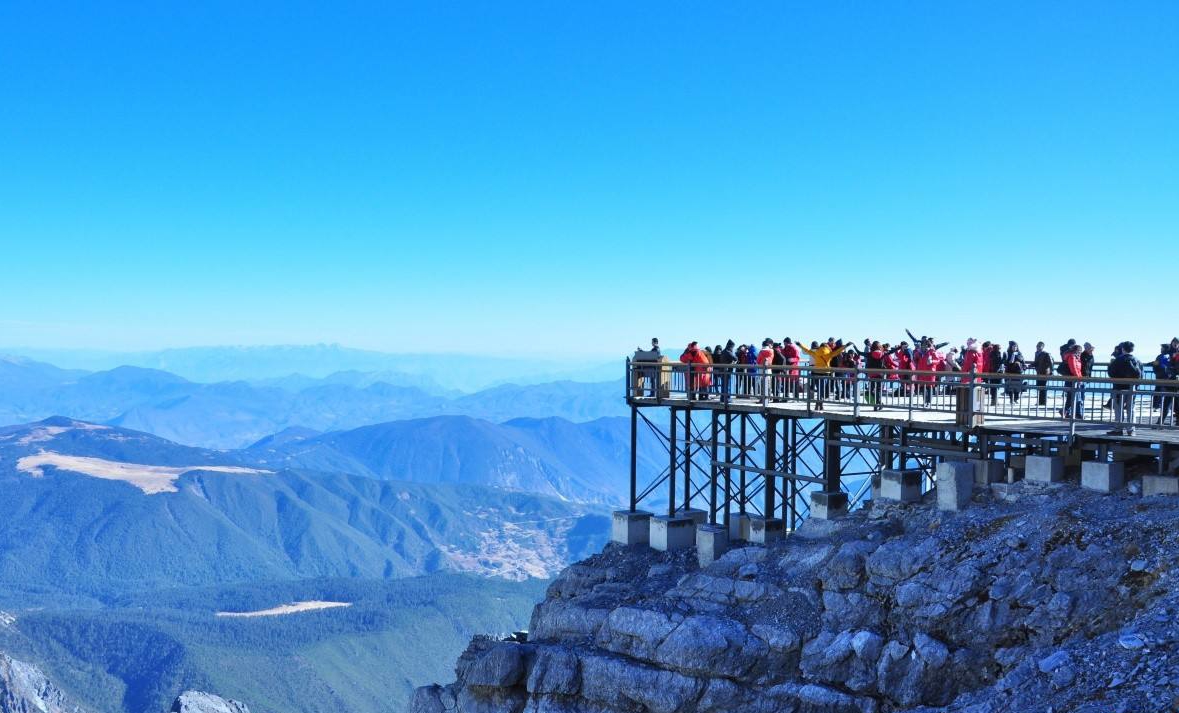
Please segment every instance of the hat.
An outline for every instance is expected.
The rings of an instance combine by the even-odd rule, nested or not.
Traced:
[[[970,349],[976,346],[977,340],[973,338],[968,338],[966,341],[966,349]]]
[[[1084,348],[1087,349],[1092,349],[1094,348],[1092,344],[1088,342],[1084,342]]]
[[[767,338],[763,340],[762,345],[763,347],[772,345],[773,343],[772,339],[768,338]]]
[[[735,344],[733,340],[729,339],[726,343],[726,348],[731,348],[735,346]]]

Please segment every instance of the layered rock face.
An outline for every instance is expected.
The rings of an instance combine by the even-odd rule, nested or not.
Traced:
[[[810,521],[780,544],[735,549],[704,569],[696,567],[694,552],[658,553],[643,547],[608,547],[606,552],[566,569],[534,611],[528,642],[476,639],[458,661],[455,683],[418,689],[410,713],[711,713],[728,712],[867,713],[897,711],[1162,711],[1179,702],[1179,594],[1173,585],[1179,553],[1179,498],[1089,494],[1069,485],[1021,484],[1002,501],[981,490],[968,510],[942,514],[931,504],[877,506],[835,522]]]

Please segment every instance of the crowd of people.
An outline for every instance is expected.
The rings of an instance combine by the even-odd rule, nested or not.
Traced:
[[[949,344],[924,335],[919,339],[906,329],[909,339],[893,344],[865,338],[861,346],[831,336],[825,342],[763,339],[760,346],[728,342],[710,349],[692,341],[677,359],[690,368],[689,399],[705,400],[715,397],[726,401],[733,396],[762,396],[775,400],[799,396],[805,391],[819,411],[826,400],[846,398],[861,385],[855,374],[837,370],[866,368],[865,402],[877,410],[883,409],[885,397],[916,395],[928,406],[937,392],[954,394],[954,385],[982,383],[993,406],[1001,395],[1016,405],[1030,388],[1039,407],[1047,406],[1049,389],[1045,385],[1052,376],[1091,377],[1097,360],[1093,344],[1070,339],[1051,354],[1040,341],[1029,361],[1016,341],[997,342],[969,339],[961,346],[942,351]],[[1135,355],[1132,341],[1118,344],[1109,358],[1107,376],[1114,379],[1179,380],[1179,337],[1161,345],[1148,373]],[[1114,410],[1115,421],[1126,426],[1110,433],[1133,435],[1135,387],[1127,383],[1112,383],[1110,399],[1103,406]],[[1179,385],[1155,387],[1152,408],[1163,411],[1158,423],[1179,423]],[[1084,419],[1085,383],[1065,380],[1063,404],[1056,411],[1064,417]],[[636,349],[635,362],[659,362],[662,358],[658,340],[653,338],[651,350]],[[810,361],[803,375],[804,358]],[[731,367],[713,370],[712,365]]]

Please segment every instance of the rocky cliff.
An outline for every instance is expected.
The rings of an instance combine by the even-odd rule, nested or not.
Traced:
[[[81,713],[84,709],[70,702],[65,694],[50,682],[38,668],[0,653],[0,713]]]
[[[835,522],[810,521],[780,544],[736,548],[701,570],[692,551],[667,553],[615,546],[564,571],[535,609],[527,642],[476,639],[459,660],[454,684],[417,689],[410,713],[641,713],[787,712],[810,713],[1061,711],[1109,712],[1173,710],[1179,703],[1179,595],[1174,586],[1179,547],[1179,498],[1091,494],[1071,485],[1039,486],[1024,482],[1002,496],[980,490],[966,511],[942,514],[933,504],[875,506]]]
[[[211,694],[193,691],[188,691],[180,695],[172,706],[170,713],[250,713],[246,705],[237,701],[224,699]]]
[[[0,713],[87,713],[87,709],[72,702],[66,694],[55,686],[37,667],[0,653]],[[250,713],[244,704],[205,693],[190,691],[180,695],[170,709],[171,713]]]

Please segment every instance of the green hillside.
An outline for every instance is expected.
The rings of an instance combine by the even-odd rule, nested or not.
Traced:
[[[174,589],[125,597],[103,609],[28,608],[11,611],[18,621],[9,628],[0,628],[0,649],[39,663],[59,685],[80,700],[104,713],[143,713],[163,710],[181,689],[199,688],[247,702],[255,713],[370,713],[401,710],[414,686],[449,677],[449,667],[474,633],[509,632],[525,626],[533,604],[543,595],[544,582],[536,580],[521,583],[459,575],[437,574],[400,580],[313,580],[245,585],[240,587]],[[216,611],[255,611],[284,603],[311,600],[349,602],[351,607],[278,616],[243,619],[216,617]]]

